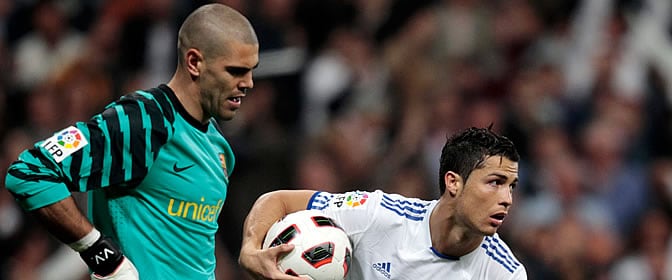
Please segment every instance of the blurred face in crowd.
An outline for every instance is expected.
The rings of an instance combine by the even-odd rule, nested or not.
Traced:
[[[66,29],[67,25],[67,20],[60,7],[54,2],[47,1],[38,5],[33,16],[33,24],[36,30],[49,44],[54,44],[58,42]]]

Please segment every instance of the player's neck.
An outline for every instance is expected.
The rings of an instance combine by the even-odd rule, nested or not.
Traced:
[[[207,122],[207,118],[204,122],[204,113],[199,100],[200,96],[200,92],[194,83],[185,82],[177,73],[167,84],[174,92],[179,101],[190,116],[191,115],[194,119],[202,121],[202,123]]]
[[[475,250],[480,244],[484,237],[480,234],[475,234],[471,231],[458,223],[453,215],[453,211],[448,204],[439,202],[430,215],[430,235],[433,248],[442,254],[454,257],[461,257]],[[446,216],[445,213],[451,213]]]

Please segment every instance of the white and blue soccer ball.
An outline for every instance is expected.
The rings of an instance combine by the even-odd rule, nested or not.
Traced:
[[[273,224],[268,231],[263,242],[263,249],[283,244],[294,244],[294,248],[291,252],[281,257],[278,261],[279,269],[287,274],[293,275],[315,280],[341,280],[345,278],[349,270],[352,253],[352,246],[348,237],[341,227],[336,224],[332,218],[317,210],[304,210],[289,214]]]

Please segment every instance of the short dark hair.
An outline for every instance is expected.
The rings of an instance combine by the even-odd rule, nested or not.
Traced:
[[[518,162],[520,158],[514,143],[506,137],[497,134],[491,130],[492,126],[485,128],[480,128],[472,127],[464,130],[448,138],[442,150],[440,159],[439,182],[439,188],[441,196],[445,192],[446,184],[445,186],[444,176],[448,171],[452,171],[460,175],[466,181],[468,177],[474,169],[481,168],[486,159],[491,156],[502,156],[514,162]]]
[[[177,48],[179,55],[178,63],[183,64],[184,54],[188,49],[193,48],[199,49],[206,58],[229,55],[228,42],[237,41],[246,44],[258,44],[258,39],[252,25],[246,17],[236,10],[223,4],[217,3],[212,3],[201,6],[188,15],[182,24],[178,32]]]

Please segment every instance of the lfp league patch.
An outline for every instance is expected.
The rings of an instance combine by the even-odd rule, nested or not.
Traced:
[[[353,208],[361,206],[365,204],[369,197],[368,193],[364,192],[356,191],[353,191],[340,194],[336,194],[331,198],[330,203],[338,208],[344,207],[342,208]]]
[[[89,144],[81,130],[73,126],[71,126],[56,133],[51,137],[45,140],[41,145],[41,147],[45,148],[57,163],[59,163],[72,154]]]

